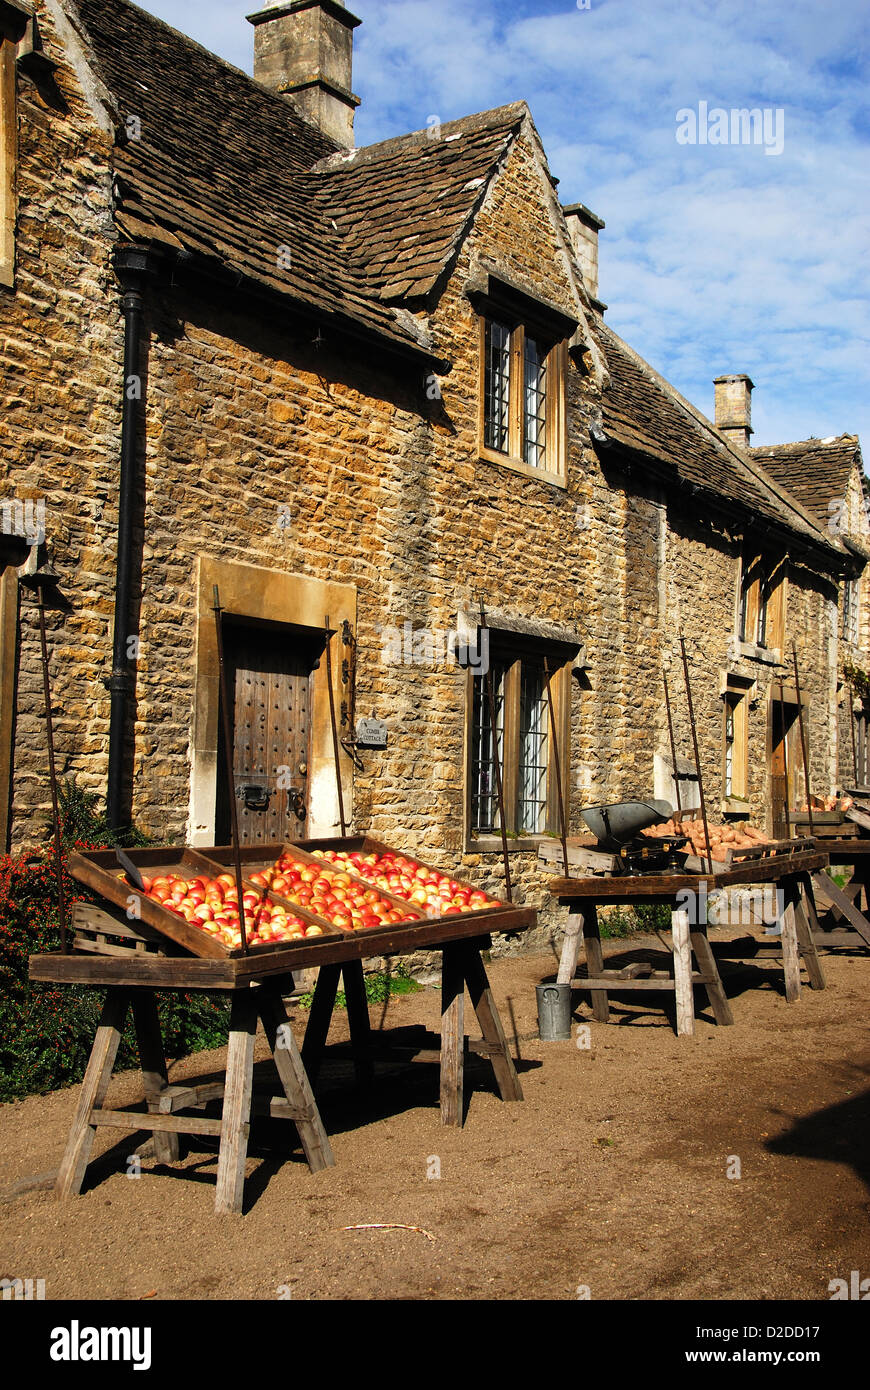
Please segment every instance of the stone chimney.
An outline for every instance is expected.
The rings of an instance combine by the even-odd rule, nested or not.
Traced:
[[[580,202],[563,208],[572,242],[582,273],[585,286],[596,307],[602,311],[605,307],[598,298],[598,266],[599,262],[598,243],[599,232],[604,229],[605,223]]]
[[[733,444],[742,449],[748,449],[753,431],[751,427],[751,393],[755,385],[747,374],[726,374],[714,379],[714,425]]]
[[[292,96],[306,118],[342,146],[352,149],[354,113],[361,100],[351,91],[353,30],[362,22],[347,10],[341,0],[268,0],[264,8],[247,17],[255,29],[254,56],[254,79],[272,90]]]

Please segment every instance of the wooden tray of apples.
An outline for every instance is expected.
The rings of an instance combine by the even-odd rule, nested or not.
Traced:
[[[197,851],[189,848],[162,847],[130,850],[127,855],[142,876],[144,891],[137,888],[110,850],[70,854],[69,869],[72,876],[131,915],[131,927],[138,919],[200,958],[228,959],[242,954],[237,906],[238,900],[234,872]],[[248,881],[243,880],[243,898],[249,952],[313,945],[340,938],[341,931],[305,909],[282,901]]]
[[[407,928],[420,930],[420,946],[478,933],[517,930],[533,925],[536,913],[496,901],[473,887],[367,836],[242,847],[243,899],[248,946],[251,954],[295,948],[329,948],[349,937],[371,939],[372,954],[389,953],[393,938],[404,943]],[[133,908],[142,921],[199,957],[227,959],[242,955],[232,847],[215,846],[200,850],[161,847],[127,851],[128,856],[143,877],[144,891],[136,888],[110,849],[70,855],[71,874],[120,908]]]
[[[517,910],[455,878],[369,836],[326,838],[242,848],[242,869],[251,881],[298,905],[307,907],[343,930],[372,930],[401,921],[467,916],[474,913],[510,913]],[[343,892],[348,901],[346,911],[325,911],[317,902],[318,880],[335,879],[335,892]],[[229,866],[233,861],[233,852],[230,846],[212,846],[204,851],[211,859]],[[370,901],[376,894],[394,909],[386,912]],[[383,921],[373,920],[379,910]]]
[[[512,908],[471,885],[406,853],[398,850],[370,836],[316,839],[292,842],[292,848],[329,863],[404,903],[417,907],[429,918],[449,917],[477,912],[511,913]]]

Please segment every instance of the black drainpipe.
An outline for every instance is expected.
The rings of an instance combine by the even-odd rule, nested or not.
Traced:
[[[126,823],[124,773],[130,696],[135,686],[136,659],[130,659],[128,638],[135,635],[128,630],[131,609],[133,566],[133,530],[137,497],[138,426],[143,392],[140,371],[140,359],[144,285],[153,269],[152,253],[145,247],[128,245],[117,248],[114,257],[114,266],[123,290],[121,305],[125,327],[123,381],[122,386],[122,427],[112,673],[107,683],[110,693],[110,721],[107,796],[107,819],[110,829],[120,829]]]

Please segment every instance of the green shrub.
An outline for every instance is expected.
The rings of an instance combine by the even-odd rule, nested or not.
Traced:
[[[82,1078],[101,1013],[103,989],[31,983],[28,978],[28,956],[59,951],[60,941],[54,845],[0,858],[0,1102],[78,1082]],[[158,1008],[167,1056],[175,1057],[226,1043],[228,1004],[198,994],[182,995],[158,995]],[[65,846],[82,850],[106,847],[106,838],[72,838],[77,829],[100,830],[100,819],[95,799],[74,789],[64,824]],[[74,901],[99,901],[69,875],[66,852],[62,851],[61,864],[67,912]],[[117,1061],[119,1069],[139,1065],[132,1018],[128,1018]],[[145,840],[131,827],[129,844]]]
[[[130,847],[145,846],[153,842],[133,824],[114,831],[108,827],[105,810],[100,809],[100,801],[97,795],[80,787],[73,775],[58,784],[58,804],[62,847],[68,849],[78,844],[87,843],[94,847]],[[53,838],[53,822],[49,821],[44,828],[47,841]]]
[[[400,963],[393,972],[379,972],[364,976],[366,1000],[370,1003],[386,1003],[391,996],[412,993],[422,990],[423,986],[409,975],[406,967]],[[314,993],[306,993],[298,997],[298,1004],[304,1008],[310,1008]],[[346,1009],[346,997],[344,991],[337,991],[335,1005],[339,1009]]]
[[[669,931],[671,926],[671,915],[669,907],[664,904],[637,904],[632,907],[616,906],[601,915],[600,924],[600,934],[603,939],[622,939],[639,932],[652,933],[656,931]]]

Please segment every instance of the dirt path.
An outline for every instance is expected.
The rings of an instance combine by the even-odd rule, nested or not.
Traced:
[[[461,1133],[440,1127],[436,1070],[425,1065],[381,1075],[371,1096],[360,1093],[346,1064],[324,1070],[319,1096],[337,1167],[312,1177],[297,1151],[289,1161],[259,1148],[249,1162],[248,1209],[243,1219],[213,1217],[215,1153],[199,1145],[172,1171],[145,1159],[138,1180],[127,1177],[128,1139],[113,1149],[83,1196],[60,1206],[48,1190],[20,1190],[33,1177],[57,1169],[76,1098],[75,1089],[0,1107],[0,1277],[44,1278],[47,1299],[116,1298],[314,1299],[575,1299],[585,1286],[593,1299],[829,1299],[828,1282],[856,1270],[870,1276],[870,1103],[870,1043],[866,1026],[870,957],[824,957],[830,988],[786,1005],[775,973],[730,985],[737,1026],[718,1029],[705,1010],[694,1038],[677,1040],[662,1013],[633,1002],[616,1006],[617,1025],[590,1024],[591,1049],[536,1040],[535,984],[554,972],[550,956],[494,961],[489,970],[507,1032],[518,1037],[525,1104],[504,1105],[491,1090],[485,1067],[475,1061],[467,1122]],[[438,1023],[438,991],[392,1000],[385,1020],[389,1027]],[[172,1079],[213,1072],[222,1054],[209,1052],[172,1065]],[[138,1099],[136,1075],[113,1081],[110,1104]],[[343,1231],[357,1223],[405,1223],[433,1234],[407,1230]],[[331,1038],[345,1036],[341,1014]],[[592,1018],[580,1004],[578,1022]]]

